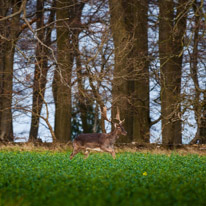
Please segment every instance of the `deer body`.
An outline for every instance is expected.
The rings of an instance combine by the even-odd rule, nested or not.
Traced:
[[[127,133],[124,129],[122,125],[123,121],[121,121],[118,118],[119,122],[118,124],[114,123],[114,125],[115,129],[112,132],[108,133],[95,133],[81,134],[76,137],[73,142],[73,151],[71,155],[70,154],[70,159],[72,159],[75,155],[81,151],[84,151],[85,153],[85,158],[87,158],[90,150],[101,151],[110,153],[113,157],[115,160],[115,156],[114,145],[120,134],[121,135],[126,135]],[[111,122],[110,119],[109,121],[105,115],[104,116],[106,120]]]
[[[94,148],[109,147],[114,144],[116,137],[110,135],[110,134],[101,133],[99,134],[93,133],[91,134],[82,134],[76,137],[73,143],[73,144],[77,144],[78,146],[87,149],[85,148],[90,148],[90,149]]]

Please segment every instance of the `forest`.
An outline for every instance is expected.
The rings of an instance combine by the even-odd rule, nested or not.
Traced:
[[[102,116],[103,108],[107,106],[109,118],[114,119],[118,107],[121,119],[125,119],[124,127],[127,132],[127,136],[122,136],[118,139],[118,143],[149,143],[154,142],[166,145],[193,144],[206,144],[206,1],[199,0],[87,0],[0,0],[0,141],[4,142],[29,141],[48,141],[66,143],[81,133],[104,133],[113,130],[113,125],[105,122]]]
[[[206,1],[202,0],[0,0],[0,206],[60,206],[103,206],[107,205],[116,206],[166,206],[204,206],[206,201],[206,40]],[[102,153],[90,152],[89,148]]]

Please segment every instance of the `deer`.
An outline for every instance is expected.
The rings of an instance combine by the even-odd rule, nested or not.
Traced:
[[[126,136],[128,134],[127,133],[123,126],[122,126],[125,120],[120,120],[120,115],[119,108],[117,108],[116,118],[114,119],[118,121],[118,124],[113,121],[108,119],[107,116],[107,108],[103,106],[102,115],[103,119],[113,124],[114,128],[113,132],[107,133],[83,133],[75,137],[72,144],[73,148],[72,154],[70,155],[70,159],[71,159],[78,153],[82,151],[83,151],[85,156],[85,160],[89,155],[90,151],[94,151],[105,152],[110,153],[114,160],[116,157],[115,151],[114,148],[114,144],[121,134],[122,135]]]

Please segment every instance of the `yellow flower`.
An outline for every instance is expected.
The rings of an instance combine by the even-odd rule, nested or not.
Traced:
[[[144,172],[143,175],[146,176],[147,176],[147,172]]]

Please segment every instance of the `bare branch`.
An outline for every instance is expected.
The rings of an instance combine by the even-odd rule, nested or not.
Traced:
[[[107,121],[111,123],[114,123],[112,121],[107,118],[107,107],[105,105],[102,110],[102,117]]]
[[[15,16],[20,14],[26,7],[27,0],[23,0],[19,10],[16,12],[8,16],[4,17],[0,17],[0,21],[4,21]]]

